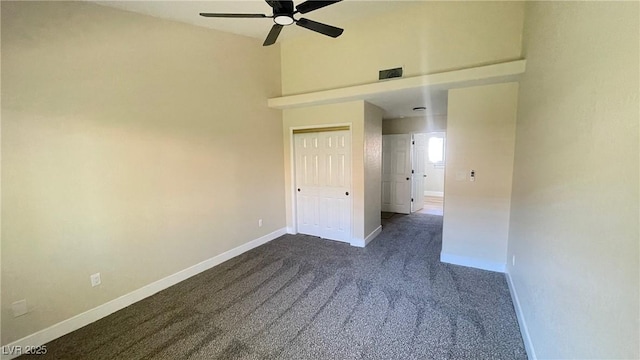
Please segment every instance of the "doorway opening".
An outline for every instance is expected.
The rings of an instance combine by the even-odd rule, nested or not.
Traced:
[[[382,197],[382,218],[387,219],[396,214],[422,213],[439,216],[443,216],[444,196],[445,142],[445,132],[432,132],[426,133],[383,135]]]
[[[444,198],[445,159],[445,145],[446,137],[445,132],[432,132],[430,133],[421,134],[426,140],[426,145],[424,150],[416,150],[424,153],[424,158],[422,162],[424,166],[423,191],[423,208],[417,211],[432,215],[443,216]]]

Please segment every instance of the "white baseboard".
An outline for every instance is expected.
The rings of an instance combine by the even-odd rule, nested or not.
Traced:
[[[357,247],[364,247],[380,234],[382,230],[382,226],[380,225],[364,239],[354,239],[351,241],[351,245]]]
[[[365,238],[365,246],[368,244],[379,235],[382,231],[382,225],[379,225],[378,227]]]
[[[364,248],[366,245],[364,239],[352,239],[350,243],[351,246]]]
[[[508,285],[511,295],[516,313],[517,318],[519,325],[520,330],[523,340],[528,357],[528,359],[533,360],[537,360],[537,357],[528,330],[525,319],[519,300],[516,290],[511,277],[507,271],[506,276]]]
[[[0,355],[0,359],[6,360],[15,358],[21,354],[4,354],[11,350],[40,346],[107,316],[167,288],[224,262],[239,255],[288,233],[286,228],[280,229],[206,260],[140,288],[113,300],[44,329],[3,346]]]
[[[439,197],[444,197],[444,192],[442,191],[424,191],[424,196]]]
[[[294,228],[295,227],[287,227],[286,229],[286,233],[289,234],[296,234],[296,232]]]
[[[492,262],[474,258],[444,253],[445,252],[441,252],[440,259],[441,262],[470,267],[491,271],[500,272],[504,273],[506,264],[502,263]]]

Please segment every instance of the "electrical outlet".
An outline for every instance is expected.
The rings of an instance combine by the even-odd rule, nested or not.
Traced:
[[[12,309],[14,317],[17,317],[25,314],[28,312],[26,299],[23,299],[12,303]]]
[[[512,257],[512,266],[515,266],[516,258],[516,257],[514,254]]]
[[[258,221],[258,226],[261,227],[262,227],[263,223],[263,221],[264,220],[260,219]]]
[[[97,286],[101,284],[101,277],[100,273],[95,273],[90,276],[91,283],[92,287],[93,287]]]

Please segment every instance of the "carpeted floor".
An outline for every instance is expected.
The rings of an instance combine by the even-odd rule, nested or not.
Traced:
[[[392,212],[381,212],[381,219],[389,219],[393,217],[396,213]]]
[[[363,249],[340,243],[302,235],[286,235],[183,282],[79,330],[47,344],[48,354],[37,359],[363,359],[527,359],[504,274],[490,272],[440,263],[442,217],[422,214],[404,215],[387,220],[380,236]]]

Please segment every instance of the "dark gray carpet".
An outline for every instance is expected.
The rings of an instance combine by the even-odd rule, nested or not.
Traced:
[[[392,218],[395,214],[396,213],[390,212],[381,212],[381,219],[388,219]]]
[[[443,217],[421,214],[395,216],[386,222],[383,233],[364,249],[303,235],[286,235],[183,282],[79,330],[47,344],[48,353],[39,359],[361,359],[527,359],[504,274],[490,272],[439,263]]]

